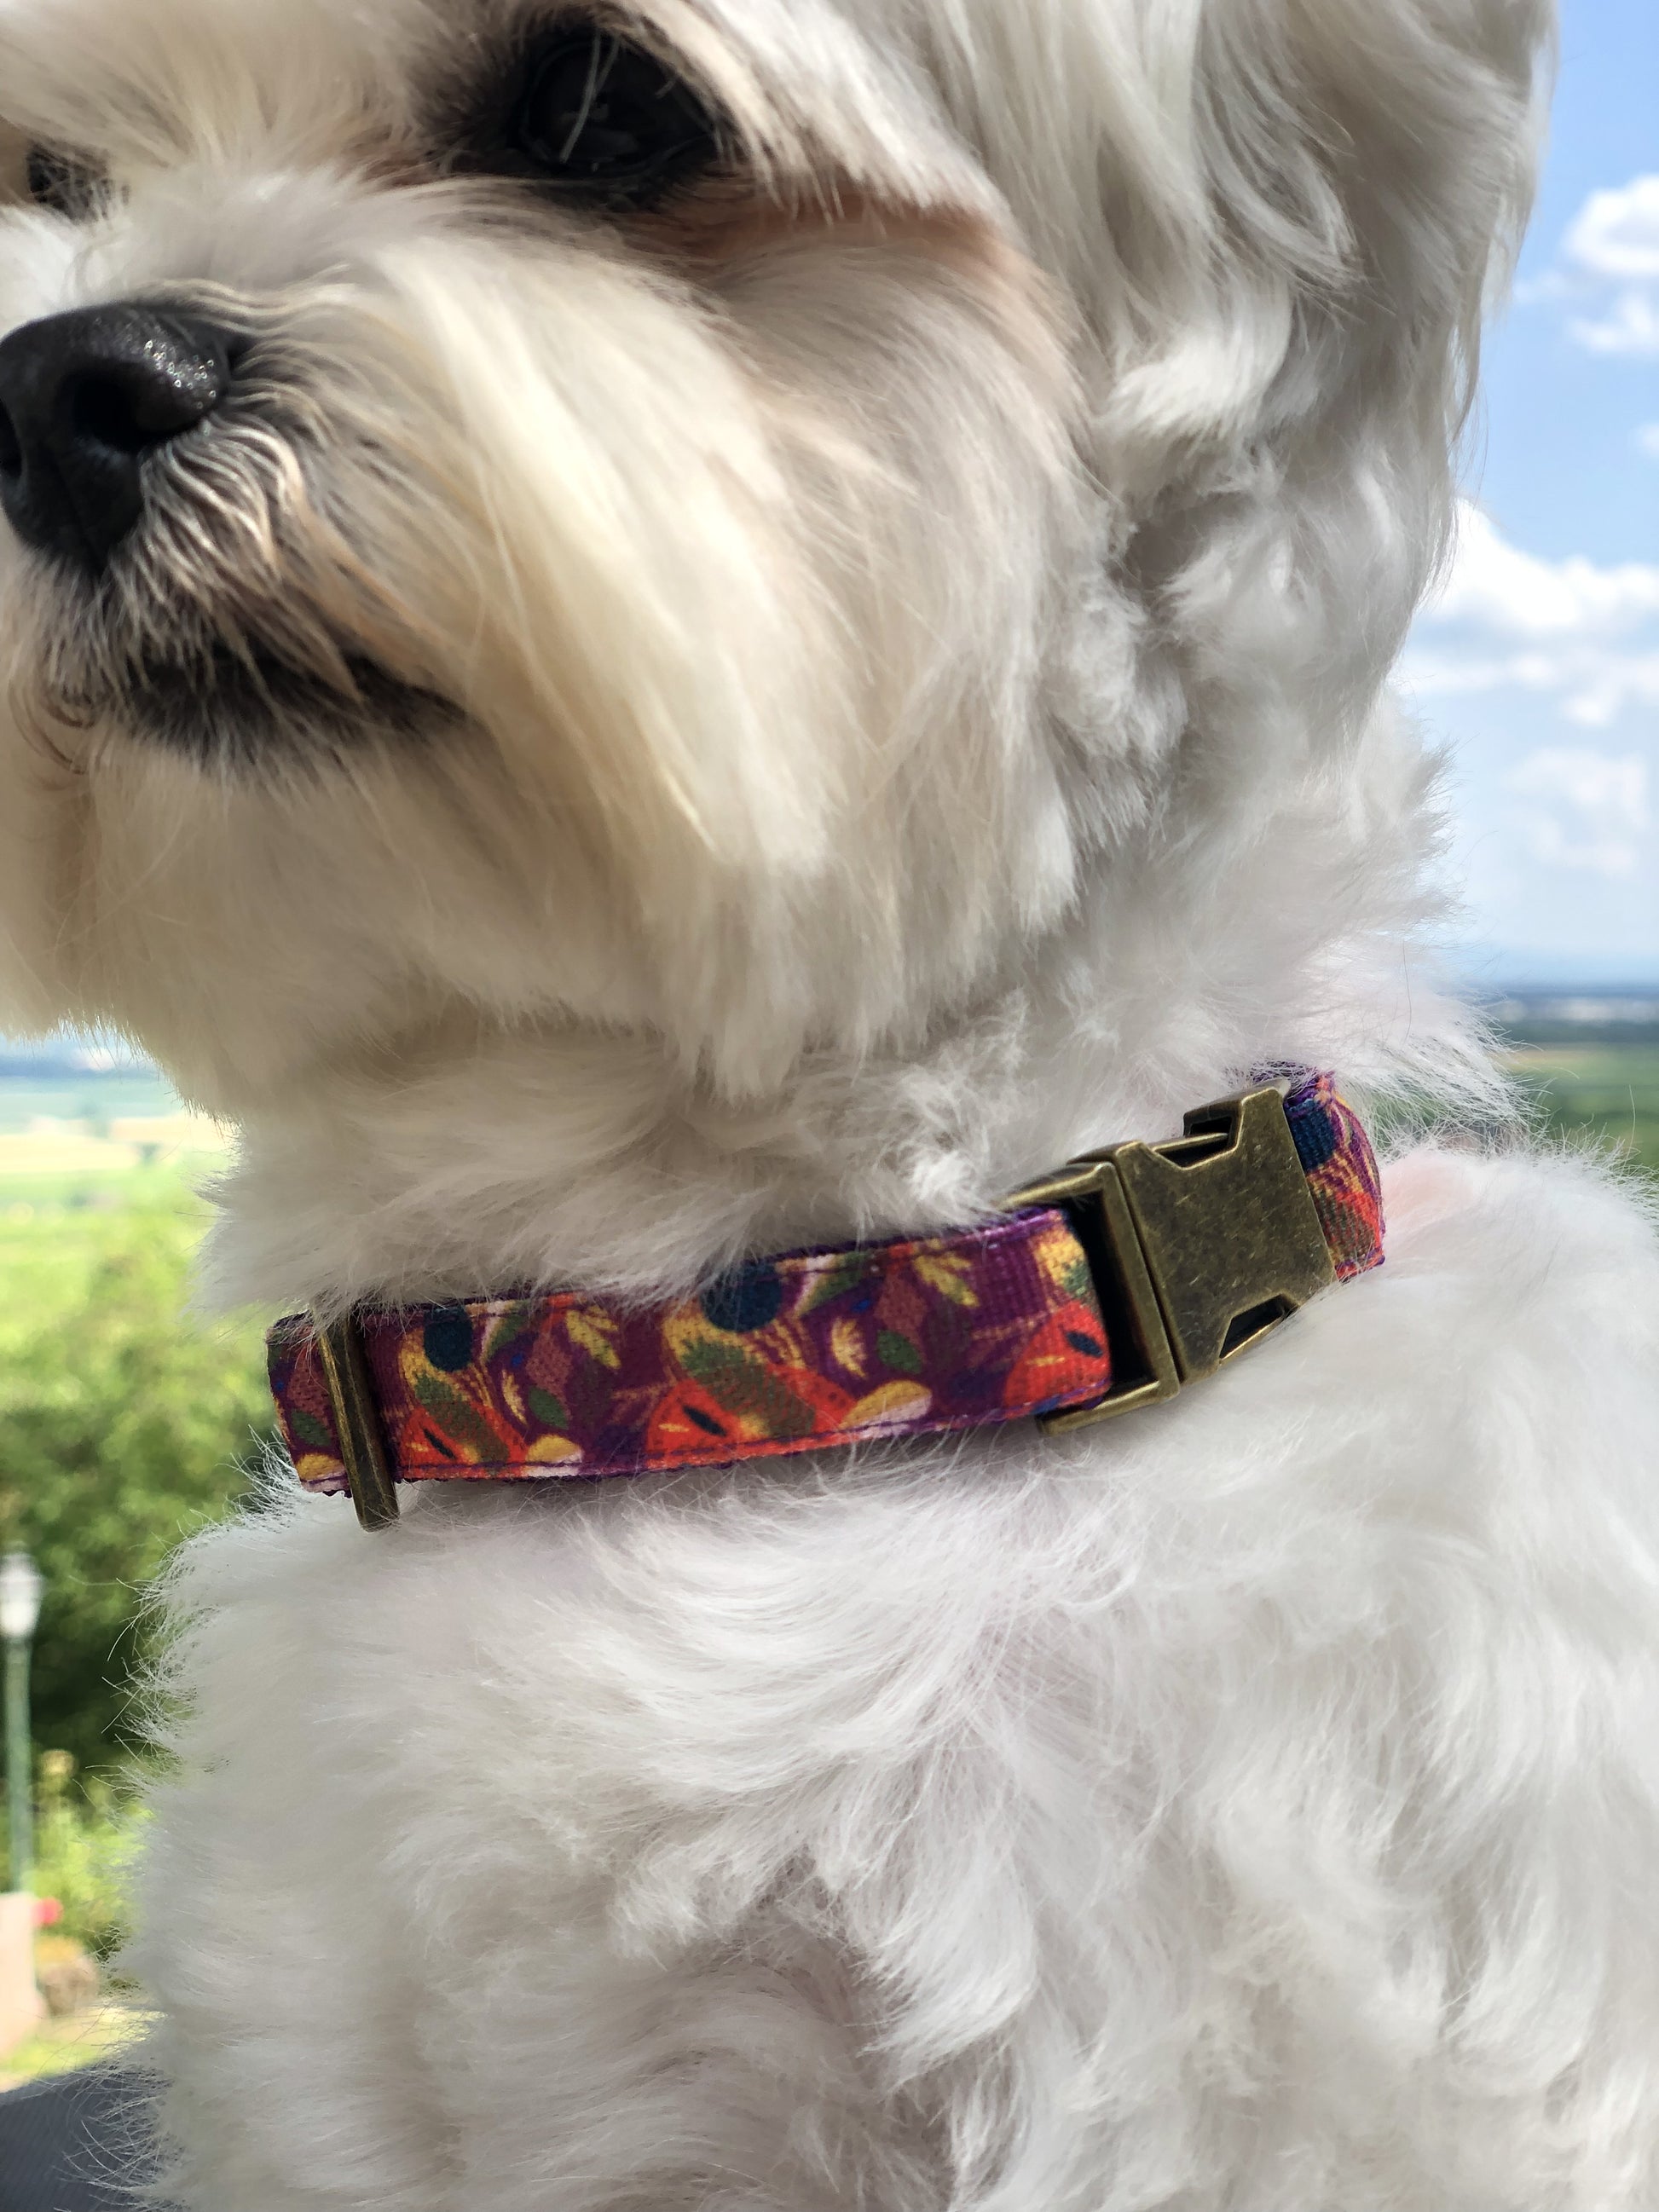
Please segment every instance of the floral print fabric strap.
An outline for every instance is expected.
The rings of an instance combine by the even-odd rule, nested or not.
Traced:
[[[459,1304],[359,1316],[391,1462],[399,1478],[603,1475],[707,1466],[881,1437],[940,1432],[1025,1418],[1107,1390],[1111,1357],[1085,1255],[1063,1212],[1050,1209],[962,1234],[757,1261],[731,1272],[696,1298],[644,1310],[577,1293]],[[271,1338],[272,1381],[296,1468],[308,1487],[345,1486],[331,1401],[307,1323],[280,1323]]]
[[[1384,1224],[1380,1174],[1372,1146],[1358,1117],[1336,1091],[1334,1076],[1322,1073],[1298,1078],[1285,1099],[1286,1117],[1340,1281],[1348,1280],[1382,1263]]]
[[[362,1312],[356,1320],[392,1472],[399,1480],[602,1477],[720,1465],[871,1440],[944,1433],[1032,1418],[1102,1400],[1113,1386],[1112,1348],[1085,1249],[1066,1210],[1042,1206],[981,1228],[882,1244],[793,1254],[744,1263],[691,1298],[645,1308],[576,1291]],[[1285,1098],[1286,1116],[1339,1277],[1346,1279],[1381,1262],[1383,1230],[1376,1165],[1362,1126],[1322,1075],[1299,1077]],[[278,1323],[270,1335],[271,1381],[284,1436],[303,1485],[330,1492],[349,1488],[332,1400],[312,1323],[297,1316]]]

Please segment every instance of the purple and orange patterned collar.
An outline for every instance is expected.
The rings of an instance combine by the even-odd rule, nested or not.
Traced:
[[[1015,1195],[994,1222],[957,1231],[747,1261],[692,1297],[648,1306],[574,1291],[356,1313],[319,1329],[304,1316],[278,1322],[270,1337],[270,1375],[284,1437],[306,1488],[351,1494],[368,1528],[396,1520],[398,1481],[598,1478],[700,1468],[1036,1419],[1052,1430],[1078,1426],[1170,1397],[1249,1347],[1320,1290],[1381,1264],[1384,1231],[1376,1163],[1365,1132],[1328,1077],[1296,1072],[1188,1117],[1182,1139],[1114,1146]]]

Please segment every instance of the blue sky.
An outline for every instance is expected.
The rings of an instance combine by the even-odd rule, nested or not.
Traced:
[[[1659,0],[1564,0],[1561,61],[1548,164],[1513,304],[1488,342],[1483,410],[1471,452],[1461,550],[1445,598],[1419,621],[1404,673],[1418,714],[1454,750],[1460,863],[1468,884],[1468,965],[1486,981],[1659,981]]]

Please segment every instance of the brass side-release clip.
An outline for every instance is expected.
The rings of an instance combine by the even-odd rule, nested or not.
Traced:
[[[1334,1279],[1334,1267],[1278,1091],[1267,1087],[1187,1114],[1183,1138],[1158,1146],[1127,1141],[1091,1154],[1004,1202],[1007,1211],[1054,1205],[1072,1211],[1115,1348],[1133,1342],[1141,1362],[1102,1401],[1045,1416],[1042,1425],[1052,1431],[1068,1431],[1175,1395],[1260,1340]]]

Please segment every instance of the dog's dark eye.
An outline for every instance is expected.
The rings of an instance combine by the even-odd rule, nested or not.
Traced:
[[[605,204],[643,204],[715,156],[717,124],[696,94],[655,57],[606,33],[591,28],[555,38],[532,57],[508,133],[514,150],[538,177],[557,190]]]
[[[83,219],[94,212],[103,195],[106,180],[101,170],[94,163],[56,148],[37,144],[28,149],[26,179],[30,197],[38,205],[76,220]]]

